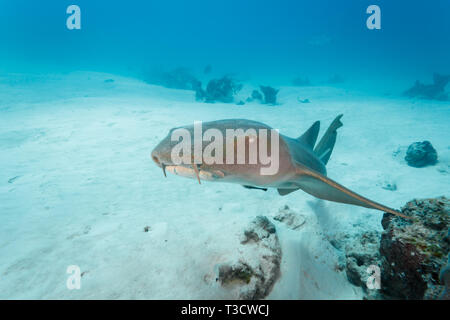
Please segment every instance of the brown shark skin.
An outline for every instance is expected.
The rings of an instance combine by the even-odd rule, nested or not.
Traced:
[[[223,142],[223,164],[213,164],[209,165],[203,162],[194,169],[193,158],[191,165],[173,166],[171,159],[171,150],[179,141],[170,141],[173,128],[169,133],[152,151],[152,159],[160,167],[178,175],[195,179],[202,177],[204,180],[226,182],[265,188],[290,189],[295,190],[302,189],[316,197],[321,199],[355,205],[388,212],[408,219],[408,217],[395,210],[375,202],[359,195],[326,177],[327,172],[325,166],[315,153],[311,147],[303,144],[298,140],[279,134],[279,171],[274,175],[260,175],[260,168],[269,166],[260,163],[258,158],[258,164],[237,164],[236,157],[236,144],[234,144],[235,152],[235,159],[234,164],[226,164],[226,141]],[[270,150],[270,133],[271,127],[259,122],[243,119],[228,119],[202,123],[203,132],[211,128],[218,129],[226,139],[226,129],[255,129],[258,135],[260,129],[268,129],[268,143],[267,150]],[[258,143],[259,135],[245,140],[246,159],[247,163],[249,158],[248,152],[250,143]],[[192,138],[194,134],[192,124],[191,126],[179,127],[190,131]],[[202,141],[202,151],[209,145],[211,141]],[[194,154],[194,146],[192,145],[190,154]]]

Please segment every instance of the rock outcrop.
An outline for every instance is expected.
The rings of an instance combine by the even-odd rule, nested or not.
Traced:
[[[382,225],[384,229],[380,244],[380,253],[382,261],[381,276],[381,291],[386,298],[409,299],[437,299],[444,289],[444,283],[440,282],[439,275],[441,270],[447,263],[447,257],[450,247],[449,231],[450,215],[450,201],[445,197],[432,199],[414,200],[407,203],[402,209],[403,214],[413,217],[413,222],[387,213],[383,216]]]
[[[328,237],[330,242],[338,251],[340,255],[338,270],[345,270],[348,279],[352,284],[362,287],[366,295],[365,299],[450,299],[450,264],[448,260],[450,247],[450,200],[444,197],[430,199],[414,200],[407,203],[402,209],[403,213],[414,219],[408,220],[386,213],[384,215],[382,221],[383,232],[373,231],[367,231],[353,234],[341,233]],[[380,282],[379,291],[367,287],[367,280],[371,274],[378,267]]]
[[[242,245],[248,248],[252,255],[242,255],[238,261],[228,263],[224,263],[217,265],[217,280],[224,287],[234,292],[238,299],[263,299],[269,294],[274,284],[280,275],[281,249],[275,227],[266,216],[257,216],[243,232],[240,241]]]
[[[437,161],[437,153],[429,141],[424,141],[422,142],[416,142],[411,144],[407,149],[405,159],[409,166],[416,167],[423,167],[429,165],[434,165]]]

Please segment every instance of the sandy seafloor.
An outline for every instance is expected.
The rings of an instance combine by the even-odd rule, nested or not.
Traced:
[[[165,179],[161,170],[150,159],[150,151],[173,127],[190,124],[195,120],[205,121],[228,118],[248,118],[266,123],[288,136],[298,137],[316,120],[322,120],[321,134],[337,114],[342,113],[344,126],[339,130],[338,140],[327,168],[331,178],[368,197],[395,208],[416,197],[423,198],[448,194],[450,167],[450,106],[448,102],[411,100],[396,96],[371,96],[332,87],[282,87],[278,99],[281,105],[273,107],[254,103],[244,105],[199,103],[195,101],[193,92],[153,86],[135,79],[100,73],[79,72],[59,75],[3,75],[0,79],[0,299],[91,299],[222,299],[233,298],[228,291],[213,281],[215,265],[233,259],[239,246],[238,234],[257,215],[273,217],[284,204],[306,217],[306,224],[296,232],[274,221],[282,247],[281,277],[267,298],[274,299],[361,299],[362,290],[348,283],[345,272],[336,271],[337,253],[325,237],[336,232],[354,233],[363,230],[381,230],[382,212],[353,206],[321,201],[301,191],[282,197],[275,191],[248,190],[237,185],[205,182],[200,185],[195,181],[171,175]],[[409,167],[403,159],[406,148],[411,142],[429,140],[439,153],[438,165],[419,169]],[[83,273],[81,290],[68,290],[66,269],[70,265],[79,265]],[[397,191],[386,190],[381,187],[386,181],[397,183]],[[246,85],[240,95],[245,98],[253,89]],[[310,99],[310,104],[298,103],[297,97]]]

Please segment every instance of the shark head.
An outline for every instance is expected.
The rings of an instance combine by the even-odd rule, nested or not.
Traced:
[[[273,175],[278,172],[278,132],[263,124],[252,121],[237,119],[229,119],[202,123],[200,129],[196,124],[174,128],[170,130],[168,135],[153,149],[151,156],[156,165],[160,167],[166,176],[166,171],[181,176],[201,180],[217,180],[225,177],[228,182],[238,182],[246,183],[248,178],[260,180],[264,183],[268,180],[261,176],[260,172],[268,173]],[[265,131],[265,137],[260,141],[261,129]],[[261,148],[261,142],[265,142],[263,150]],[[273,137],[276,132],[276,141]],[[271,168],[274,173],[269,172]]]
[[[155,164],[160,167],[163,171],[165,176],[165,170],[166,166],[171,165],[172,165],[171,154],[172,147],[171,142],[170,135],[168,135],[152,150],[151,155],[151,157]]]

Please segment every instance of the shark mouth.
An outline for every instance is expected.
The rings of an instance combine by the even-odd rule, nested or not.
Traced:
[[[184,177],[189,178],[196,179],[201,185],[201,180],[210,181],[214,181],[224,177],[224,174],[220,171],[216,170],[212,171],[201,170],[198,165],[194,164],[188,167],[186,166],[168,165],[164,165],[163,168],[164,173],[167,171],[173,174]]]

